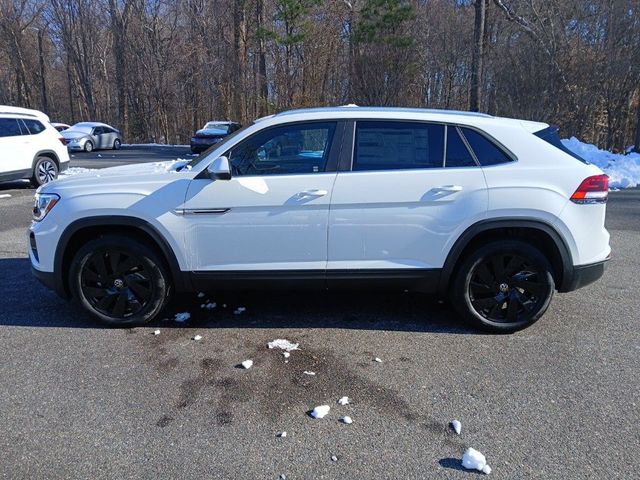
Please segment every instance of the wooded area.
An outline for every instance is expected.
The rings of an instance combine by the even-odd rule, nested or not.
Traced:
[[[496,115],[544,121],[561,126],[563,136],[573,135],[608,149],[621,150],[632,144],[640,151],[640,6],[638,0],[244,0],[0,0],[0,103],[35,108],[48,112],[53,121],[72,123],[83,120],[105,121],[123,130],[126,141],[183,143],[209,119],[228,119],[246,123],[259,116],[291,108],[345,104],[424,107],[481,111]]]

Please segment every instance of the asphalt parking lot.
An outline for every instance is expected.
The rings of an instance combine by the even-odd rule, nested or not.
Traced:
[[[639,294],[640,190],[611,193],[607,219],[614,255],[602,280],[584,289],[556,296],[547,314],[536,325],[511,336],[482,335],[461,324],[447,305],[412,294],[349,294],[297,293],[218,295],[209,291],[204,298],[179,298],[168,313],[190,312],[193,318],[184,325],[166,319],[144,328],[108,329],[94,323],[32,279],[25,249],[33,191],[22,182],[0,185],[0,213],[0,451],[0,474],[5,478],[221,478],[264,479],[399,478],[469,478],[482,474],[461,470],[460,459],[467,446],[484,452],[496,478],[634,478],[640,467],[640,371]],[[189,148],[142,147],[73,156],[72,166],[96,168],[135,161],[150,161],[186,157]],[[288,359],[266,343],[279,337],[301,345]],[[312,420],[305,412],[322,403],[332,406],[328,417]],[[455,435],[447,425],[454,418],[462,421],[462,435]],[[255,361],[251,370],[236,368],[246,358]],[[218,304],[212,311],[199,308],[206,299]],[[351,426],[337,422],[344,414],[354,418]],[[352,401],[344,407],[335,402],[344,395]],[[233,314],[240,305],[247,311]],[[286,439],[275,435],[286,430]]]

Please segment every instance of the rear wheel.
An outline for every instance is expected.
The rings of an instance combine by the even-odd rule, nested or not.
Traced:
[[[38,187],[56,179],[58,175],[58,168],[56,163],[52,158],[41,156],[36,159],[33,171],[31,182],[34,186]]]
[[[537,321],[546,311],[552,298],[555,287],[551,264],[540,251],[527,243],[516,240],[504,242],[493,242],[482,247],[465,259],[458,269],[454,279],[451,299],[454,307],[462,317],[476,326],[489,331],[507,333],[523,329]]]
[[[145,244],[120,235],[109,235],[90,241],[79,250],[71,264],[69,281],[74,299],[91,315],[106,324],[118,326],[143,325],[157,317],[169,300],[170,278],[162,261],[151,248]]]
[[[121,146],[121,141],[119,139],[115,139],[117,140],[114,140],[113,149],[115,150],[119,150]]]

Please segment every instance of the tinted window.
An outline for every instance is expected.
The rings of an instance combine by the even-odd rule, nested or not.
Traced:
[[[535,135],[544,140],[548,143],[554,146],[565,153],[571,156],[584,163],[588,163],[586,160],[576,153],[565,147],[560,138],[558,132],[558,127],[552,126],[546,128],[535,133]]]
[[[329,151],[336,125],[334,121],[319,123],[295,124],[271,128],[250,137],[233,148],[229,155],[234,175],[255,175],[298,174],[315,173],[324,171]]]
[[[15,119],[4,118],[0,118],[0,137],[4,137],[17,136],[22,135],[18,121]]]
[[[353,169],[358,171],[369,170],[410,169],[443,167],[443,148],[444,126],[431,124],[412,122],[396,122],[364,121],[357,122],[353,165]]]
[[[461,128],[463,133],[481,165],[485,166],[503,163],[510,162],[511,158],[507,156],[504,152],[485,137],[479,133],[471,129],[465,128]]]
[[[445,167],[461,167],[478,166],[460,136],[456,127],[447,127],[447,137],[446,160]]]
[[[102,127],[95,127],[93,130],[93,135],[99,135],[104,133],[104,131]]]
[[[40,122],[36,120],[24,119],[23,120],[24,124],[25,124],[29,131],[32,135],[41,133],[41,132],[45,130],[45,126]]]

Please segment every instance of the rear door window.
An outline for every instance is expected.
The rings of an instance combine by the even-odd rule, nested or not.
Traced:
[[[513,161],[504,151],[483,135],[473,129],[461,127],[461,130],[479,162],[483,166],[487,166],[510,162]]]
[[[447,129],[447,139],[446,158],[445,167],[468,167],[477,166],[477,165],[469,150],[461,138],[457,127],[448,126]]]
[[[377,121],[357,121],[356,126],[356,134],[352,170],[357,171],[439,168],[443,167],[444,125],[415,122]]]
[[[5,137],[18,136],[22,135],[21,129],[17,119],[13,118],[0,118],[0,137]]]

